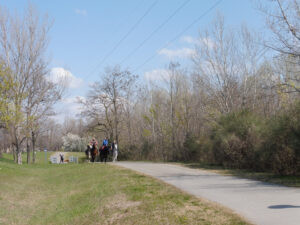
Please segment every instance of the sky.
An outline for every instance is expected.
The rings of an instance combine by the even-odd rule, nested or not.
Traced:
[[[190,58],[199,33],[209,27],[213,19],[220,13],[224,15],[226,25],[237,28],[243,23],[258,31],[263,31],[265,21],[256,8],[254,0],[131,0],[30,0],[41,15],[47,14],[53,23],[49,33],[50,41],[47,54],[50,59],[49,69],[50,77],[54,80],[62,75],[70,77],[68,90],[61,103],[54,107],[59,114],[56,118],[61,121],[67,116],[73,117],[80,112],[80,108],[76,101],[77,96],[85,97],[91,83],[98,80],[106,67],[120,64],[122,68],[128,68],[139,76],[141,80],[157,79],[158,72],[166,68],[170,60],[179,62],[184,66],[189,66],[191,62]],[[0,0],[0,6],[4,6],[12,12],[23,13],[28,4],[28,0]],[[204,13],[215,5],[217,5],[208,13]],[[141,47],[136,49],[142,43]],[[170,16],[171,18],[165,23]]]

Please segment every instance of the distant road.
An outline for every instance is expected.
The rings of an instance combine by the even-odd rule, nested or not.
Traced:
[[[300,189],[280,186],[257,181],[229,176],[224,176],[198,169],[192,169],[184,167],[178,165],[159,163],[131,162],[118,162],[117,165],[131,169],[157,178],[167,183],[171,184],[184,191],[199,197],[209,199],[233,210],[247,219],[251,222],[258,225],[300,225]]]

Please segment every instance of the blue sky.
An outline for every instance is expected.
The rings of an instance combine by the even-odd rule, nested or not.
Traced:
[[[64,107],[68,106],[60,116],[63,117],[66,113],[72,116],[79,109],[74,102],[76,96],[85,96],[88,90],[89,83],[99,79],[99,75],[105,67],[119,63],[182,4],[186,1],[184,0],[83,0],[31,0],[41,14],[47,13],[54,22],[50,32],[50,42],[48,52],[51,58],[49,69],[55,68],[54,72],[66,70],[72,76],[73,82],[65,98]],[[176,36],[217,1],[201,0],[190,0],[175,16],[134,54],[124,62],[122,66],[133,70],[142,78],[154,71],[165,68],[170,59],[179,61],[184,65],[188,65],[189,61],[187,57],[189,50],[193,48],[192,40],[198,36],[200,31],[208,27],[218,11],[223,14],[227,25],[237,27],[243,23],[259,31],[263,30],[264,20],[256,9],[252,0],[224,0],[212,11],[187,31],[177,40],[161,51],[162,47]],[[0,0],[0,5],[6,7],[10,10],[22,13],[28,2],[27,0]],[[103,58],[108,55],[120,40],[151,6],[151,10],[128,36],[104,62]],[[154,58],[142,67],[136,70],[146,59],[155,54]]]

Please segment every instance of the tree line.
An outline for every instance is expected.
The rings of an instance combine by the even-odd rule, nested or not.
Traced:
[[[136,160],[193,161],[225,166],[235,168],[274,172],[278,174],[300,174],[300,77],[299,72],[300,21],[298,0],[280,1],[267,1],[267,5],[259,5],[258,10],[264,14],[268,35],[263,35],[244,24],[237,28],[228,26],[226,19],[218,13],[207,29],[200,31],[191,56],[191,66],[184,67],[178,62],[171,62],[162,70],[158,70],[156,79],[146,81],[129,69],[117,65],[108,67],[100,74],[99,80],[93,83],[87,96],[78,100],[83,109],[79,119],[68,118],[62,125],[49,118],[52,105],[60,100],[64,89],[62,85],[55,85],[46,79],[47,65],[43,54],[47,41],[37,44],[37,40],[46,40],[48,30],[41,21],[34,18],[35,26],[24,23],[27,28],[13,30],[22,23],[17,22],[8,29],[3,21],[10,20],[0,17],[1,31],[1,110],[2,138],[9,137],[10,142],[5,143],[14,145],[16,153],[20,152],[19,146],[26,144],[29,153],[35,145],[46,146],[50,149],[59,150],[63,147],[69,151],[83,150],[83,142],[90,137],[102,138],[106,136],[119,143],[120,158]],[[23,42],[34,47],[18,48]],[[35,76],[42,81],[35,84],[44,86],[34,86]],[[36,28],[40,32],[31,32],[32,26]],[[76,147],[70,145],[76,142]]]
[[[300,174],[300,91],[299,60],[300,22],[298,1],[278,1],[269,1],[270,7],[259,6],[259,10],[264,13],[267,27],[271,37],[266,37],[242,24],[239,28],[227,26],[224,16],[218,14],[206,30],[202,30],[195,45],[194,53],[191,57],[192,66],[188,68],[182,67],[179,62],[172,62],[163,70],[158,71],[157,81],[140,82],[130,70],[115,66],[107,68],[101,75],[100,80],[94,83],[85,99],[80,101],[85,109],[82,114],[87,120],[87,131],[108,135],[111,140],[116,138],[120,143],[120,158],[138,160],[189,161],[201,162],[234,168],[273,172],[279,174]]]

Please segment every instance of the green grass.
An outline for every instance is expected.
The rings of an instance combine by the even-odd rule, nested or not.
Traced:
[[[41,164],[50,163],[50,156],[56,152],[49,151],[46,153],[47,161],[46,163],[45,158],[45,152],[41,151],[43,152],[37,152],[36,157],[36,164]],[[74,156],[78,157],[78,161],[81,163],[85,161],[86,157],[84,152],[65,152],[66,156],[65,159],[69,159],[69,156]],[[23,154],[22,155],[22,160],[23,164],[26,164],[27,162],[27,154],[25,153]],[[5,154],[4,152],[4,159],[9,159],[7,158],[12,159],[12,156],[9,154]],[[31,158],[32,161],[32,152],[30,156]],[[14,163],[10,160],[8,160],[12,163]]]
[[[300,177],[298,176],[289,176],[277,175],[272,173],[262,172],[255,172],[246,170],[232,169],[228,169],[220,166],[216,166],[208,164],[200,163],[182,163],[180,164],[191,168],[196,168],[203,169],[224,175],[229,175],[256,180],[275,184],[278,184],[291,187],[300,187]]]
[[[95,224],[188,224],[225,224],[240,225],[248,223],[230,211],[208,201],[199,199],[190,195],[186,194],[171,186],[146,176],[108,164],[93,164],[89,163],[75,164],[52,164],[44,163],[44,153],[37,153],[37,164],[31,165],[18,165],[12,162],[11,155],[5,155],[0,161],[0,224],[70,224],[74,225]]]

